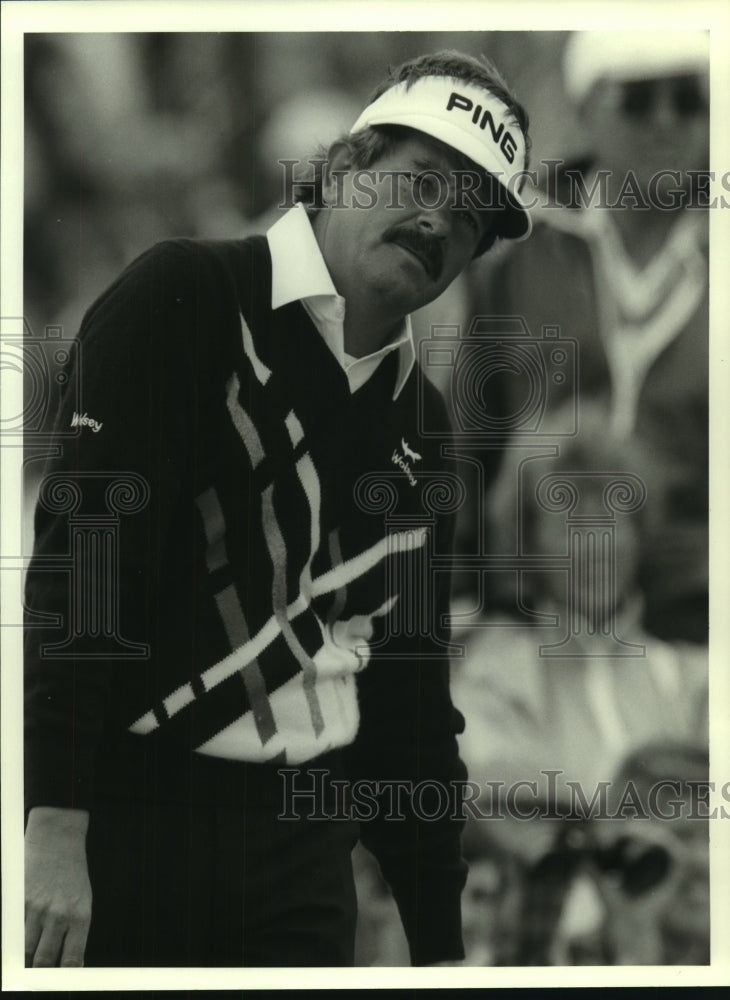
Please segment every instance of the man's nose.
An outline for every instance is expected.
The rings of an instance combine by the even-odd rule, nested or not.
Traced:
[[[424,208],[420,210],[417,222],[418,227],[421,231],[430,236],[442,239],[446,239],[449,235],[451,223],[451,214],[445,206],[440,207]]]

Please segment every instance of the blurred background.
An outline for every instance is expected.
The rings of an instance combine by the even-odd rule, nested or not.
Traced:
[[[535,159],[561,154],[573,143],[571,117],[560,103],[560,54],[566,33],[509,32],[479,33],[315,33],[307,34],[26,34],[25,104],[26,124],[25,171],[25,312],[34,330],[53,323],[75,332],[85,309],[128,262],[156,241],[173,236],[234,237],[253,229],[281,198],[282,177],[277,158],[303,158],[351,124],[388,65],[437,48],[454,47],[476,56],[482,52],[493,58],[532,114]]]
[[[563,86],[561,66],[568,32],[494,32],[30,34],[25,36],[24,311],[30,335],[41,339],[47,326],[62,328],[64,340],[75,335],[85,310],[129,262],[154,243],[170,237],[239,238],[269,227],[285,192],[279,158],[302,159],[349,127],[388,65],[446,47],[492,58],[531,115],[532,164],[557,158],[577,162],[586,152],[585,134]],[[468,656],[454,665],[454,699],[468,720],[462,749],[473,779],[534,777],[539,768],[570,761],[588,793],[597,779],[635,781],[645,795],[653,780],[679,780],[681,800],[687,798],[686,782],[706,778],[706,652],[701,638],[646,636],[637,618],[639,603],[632,571],[626,585],[630,614],[622,607],[623,638],[645,643],[650,655],[630,677],[590,646],[581,667],[564,662],[544,670],[536,649],[552,636],[521,627],[525,621],[483,616],[484,592],[467,579],[458,595],[471,625],[461,630]],[[463,903],[468,965],[656,964],[709,962],[709,884],[706,825],[694,822],[644,824],[639,831],[555,818],[546,822],[470,822],[464,844],[471,870]],[[387,888],[368,854],[355,852],[360,904],[358,964],[408,965],[405,941]],[[465,324],[474,309],[490,308],[478,289],[490,287],[486,279],[478,288],[459,283],[415,320],[416,337],[425,338],[433,323]],[[28,459],[25,486],[25,552],[32,543],[31,515],[42,464]],[[556,596],[535,593],[533,607],[555,612]],[[642,720],[631,722],[626,700],[644,705]],[[552,535],[555,553],[564,546],[564,524]],[[603,427],[599,413],[591,442],[599,446]],[[631,549],[637,528],[619,528]],[[51,391],[45,413],[50,421],[54,402]],[[488,530],[501,531],[497,514]],[[629,469],[636,457],[620,454]]]
[[[444,46],[491,57],[514,86],[533,117],[536,159],[575,145],[572,117],[554,98],[561,88],[560,57],[566,33],[508,32],[172,33],[25,34],[24,311],[28,335],[42,341],[49,325],[65,340],[75,336],[86,309],[130,261],[154,243],[171,237],[236,238],[263,231],[276,220],[278,204],[287,196],[279,158],[303,160],[350,126],[389,65]],[[417,338],[425,337],[432,322],[462,322],[465,310],[464,287],[459,283],[414,324]],[[50,429],[59,386],[51,376],[39,405],[38,424]],[[28,461],[25,474],[26,510],[32,509],[42,464]],[[26,375],[26,411],[34,409],[27,397],[35,391]],[[32,539],[27,517],[24,530],[26,552]]]

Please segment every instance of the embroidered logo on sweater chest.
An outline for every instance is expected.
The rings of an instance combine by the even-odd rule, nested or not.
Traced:
[[[415,463],[421,460],[422,456],[411,449],[405,440],[401,437],[401,443],[403,455],[399,454],[398,450],[394,449],[392,456],[392,463],[402,469],[407,476],[411,486],[415,487],[417,482],[411,470],[411,462]]]
[[[100,431],[103,425],[104,424],[89,417],[86,413],[81,414],[74,412],[71,422],[71,427],[82,426],[88,426],[96,433]]]

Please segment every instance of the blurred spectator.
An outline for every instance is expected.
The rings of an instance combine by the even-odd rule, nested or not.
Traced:
[[[544,325],[559,325],[562,337],[576,339],[579,349],[576,377],[554,385],[549,364],[545,404],[548,411],[572,395],[602,402],[607,425],[619,436],[639,439],[658,460],[649,486],[658,501],[644,532],[641,574],[646,601],[645,625],[660,638],[707,641],[708,519],[708,216],[697,176],[708,168],[709,141],[708,38],[707,33],[633,32],[576,32],[565,51],[565,87],[578,113],[586,154],[581,161],[546,171],[531,239],[510,249],[491,274],[484,270],[475,289],[475,313],[523,317],[536,340]],[[525,382],[505,369],[489,384],[494,403],[506,420],[520,413]]]
[[[251,72],[242,78],[241,67],[251,66],[246,54],[248,36],[123,34],[63,34],[26,36],[25,105],[26,130],[25,255],[25,311],[35,331],[47,324],[62,322],[72,337],[88,302],[114,279],[119,270],[149,244],[173,236],[220,235],[215,224],[222,213],[241,221],[240,191],[250,192],[246,163],[235,162],[237,187],[226,184],[233,136],[247,132],[250,147],[250,115],[233,88],[250,84]]]
[[[544,158],[569,147],[573,110],[553,100],[562,32],[501,32],[481,33],[363,32],[321,33],[29,34],[25,42],[26,155],[25,312],[36,335],[49,323],[61,323],[72,336],[89,301],[111,281],[126,262],[151,243],[171,236],[236,237],[271,204],[272,189],[258,152],[267,131],[285,156],[301,155],[287,141],[289,124],[302,103],[292,91],[293,79],[306,97],[314,86],[338,93],[343,115],[351,93],[358,100],[369,92],[384,58],[396,62],[419,51],[450,46],[496,57],[533,115],[535,148]],[[533,310],[530,325],[538,336],[541,322],[561,322],[564,334],[581,338],[581,386],[591,394],[595,389],[588,376],[596,365],[598,387],[608,385],[608,367],[595,331],[586,318],[595,314],[591,249],[599,238],[579,227],[567,234],[555,224],[557,216],[579,220],[590,215],[579,208],[545,212],[533,238],[505,266],[504,275],[515,274],[517,313]],[[676,453],[677,483],[672,503],[702,506],[704,470],[706,316],[701,302],[689,323],[652,366],[640,400],[637,429],[656,422],[663,453],[668,440]],[[618,130],[630,152],[643,134],[650,140],[671,106],[668,89],[650,131],[642,118],[634,126],[601,102],[614,93],[619,77],[609,67],[604,82],[582,104],[585,145],[594,144],[594,169],[616,152]],[[486,964],[508,953],[508,946],[479,942],[479,912],[499,904],[507,925],[516,899],[503,875],[509,862],[499,863],[500,881],[494,881],[494,862],[480,863],[476,845],[464,919],[473,938],[472,964]],[[383,895],[377,872],[359,870],[363,887],[362,917],[379,943],[362,951],[373,964],[402,964],[401,943],[390,936],[394,903]],[[679,114],[684,138],[669,144],[681,159],[670,161],[667,144],[631,154],[629,166],[706,166],[706,116]],[[416,337],[426,336],[433,322],[466,326],[470,309],[465,287],[457,282],[427,315],[413,317]],[[640,229],[626,239],[627,253],[634,254],[646,238],[646,255],[662,226],[689,214],[678,210],[649,221],[647,212],[591,212]],[[524,657],[535,659],[539,636],[510,629],[503,644],[519,675]],[[691,236],[677,228],[676,247],[686,261],[698,263]],[[690,564],[679,549],[685,534],[668,534],[668,557],[676,550],[691,584]],[[645,286],[636,273],[641,260],[633,262],[622,287],[635,295]],[[474,705],[484,703],[480,665],[474,677]],[[491,297],[479,294],[477,310],[494,312]],[[542,850],[540,824],[521,824],[535,833],[534,841]],[[475,720],[470,728],[477,748],[484,736]],[[324,135],[316,125],[303,155]],[[652,264],[647,275],[661,279],[663,266]],[[672,663],[678,650],[657,643]],[[29,475],[28,510],[33,506],[35,487]],[[701,545],[695,547],[699,570],[704,566]],[[525,257],[535,243],[532,273]],[[536,737],[536,760],[547,760]],[[706,213],[692,212],[699,229]],[[488,628],[483,634],[494,638],[501,630]],[[570,316],[560,315],[567,302]]]
[[[616,962],[621,949],[606,938],[604,906],[597,892],[592,868],[593,830],[584,831],[579,822],[562,820],[577,806],[585,809],[571,785],[576,782],[588,804],[601,783],[613,779],[628,756],[647,743],[673,738],[706,749],[708,737],[707,650],[696,644],[663,641],[646,632],[641,623],[642,598],[637,586],[640,540],[650,509],[615,515],[614,543],[608,561],[583,564],[584,573],[567,572],[568,532],[565,513],[554,513],[538,500],[540,486],[557,473],[566,482],[578,471],[580,514],[586,524],[606,515],[607,469],[617,484],[646,466],[636,449],[606,432],[600,407],[583,405],[581,436],[562,444],[559,451],[524,463],[519,450],[513,449],[501,475],[499,512],[511,518],[517,510],[526,554],[543,557],[543,568],[533,574],[532,591],[538,625],[491,613],[476,621],[468,599],[453,603],[454,615],[472,627],[454,636],[467,647],[464,660],[455,664],[452,681],[455,702],[468,719],[460,747],[472,781],[479,783],[490,813],[495,794],[500,808],[507,806],[507,818],[475,822],[485,858],[500,861],[509,885],[502,895],[512,901],[512,938],[504,935],[495,954],[495,964],[547,964]],[[555,944],[559,930],[566,940],[581,939],[562,949]],[[558,644],[567,632],[572,642],[564,656]],[[514,910],[515,893],[524,899],[518,915]],[[537,803],[539,813],[527,822],[514,814],[533,815]],[[683,779],[680,764],[669,776]],[[498,793],[487,782],[503,782]],[[668,928],[673,920],[661,911]]]
[[[567,818],[559,826],[550,849],[523,872],[523,891],[515,930],[512,963],[525,965],[689,965],[710,963],[709,830],[706,811],[699,803],[698,790],[708,781],[708,754],[699,744],[668,739],[640,747],[625,759],[608,788],[606,815],[582,822]]]
[[[491,823],[469,817],[462,839],[464,855],[469,865],[468,879],[462,897],[462,918],[466,966],[515,965],[517,933],[520,921],[521,888],[521,863],[517,856],[490,836]]]
[[[640,747],[624,761],[612,784],[612,803],[615,807],[629,786],[636,805],[649,819],[628,819],[596,824],[596,840],[604,863],[597,883],[606,909],[605,927],[608,949],[614,964],[660,964],[683,965],[710,963],[709,807],[701,789],[706,788],[710,772],[708,754],[701,735],[693,741],[669,738]],[[611,857],[623,862],[611,867]]]

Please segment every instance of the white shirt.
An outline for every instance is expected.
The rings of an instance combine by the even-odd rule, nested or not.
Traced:
[[[371,377],[384,357],[395,350],[399,353],[399,368],[393,398],[397,398],[415,363],[415,351],[410,316],[405,317],[400,332],[386,345],[378,351],[360,358],[353,358],[344,352],[344,320],[346,308],[345,299],[337,293],[325,263],[304,206],[298,203],[278,220],[266,233],[272,261],[272,310],[294,301],[301,301],[317,329],[345,372],[352,394]]]

